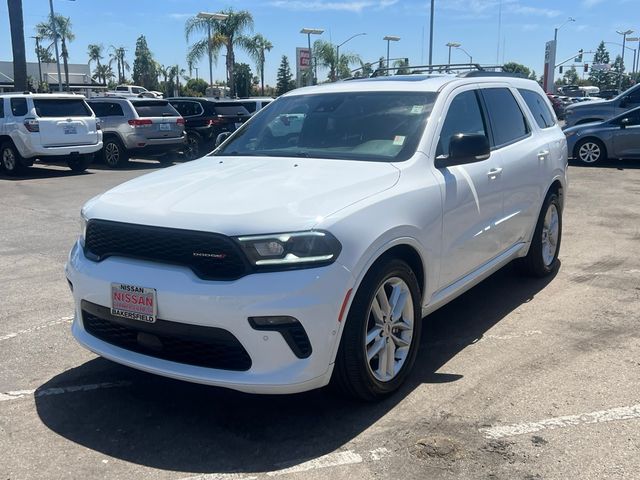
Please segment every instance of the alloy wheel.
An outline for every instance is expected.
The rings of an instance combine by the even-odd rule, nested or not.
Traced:
[[[105,147],[105,151],[104,155],[105,157],[105,161],[109,166],[114,167],[119,164],[120,156],[120,150],[117,144],[110,142]]]
[[[600,158],[601,154],[601,150],[600,146],[596,143],[592,142],[587,142],[580,146],[578,153],[580,160],[586,163],[595,163]]]
[[[550,204],[545,216],[542,231],[542,252],[543,260],[546,266],[550,266],[553,262],[556,254],[559,234],[559,217],[557,207],[553,203]]]
[[[10,172],[15,170],[16,166],[16,159],[13,151],[9,148],[5,148],[2,153],[2,163],[6,171]]]
[[[365,340],[365,345],[367,364],[372,375],[381,382],[388,382],[394,379],[400,371],[410,353],[414,329],[414,304],[411,292],[406,282],[399,277],[393,277],[384,281],[377,291],[371,303],[369,310]]]

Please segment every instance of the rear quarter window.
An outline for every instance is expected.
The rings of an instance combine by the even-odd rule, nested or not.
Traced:
[[[167,101],[131,101],[132,104],[135,110],[140,117],[169,117],[180,116],[177,110]]]
[[[203,109],[199,102],[191,101],[183,101],[173,102],[172,100],[171,105],[184,117],[193,116],[197,116],[203,114]]]
[[[93,113],[84,100],[80,99],[33,99],[34,105],[37,115],[44,118],[49,117],[90,117]]]
[[[554,117],[549,108],[547,103],[541,95],[533,91],[524,89],[520,89],[518,90],[531,112],[536,122],[540,128],[548,128],[555,125]]]
[[[485,101],[490,121],[493,138],[494,147],[501,147],[515,142],[528,136],[531,130],[521,109],[509,88],[487,88],[480,90]]]
[[[11,112],[13,116],[23,116],[27,114],[28,110],[27,106],[27,102],[25,98],[11,98],[10,101]]]
[[[219,102],[214,105],[217,115],[249,115],[249,113],[243,105],[239,103],[229,102]]]

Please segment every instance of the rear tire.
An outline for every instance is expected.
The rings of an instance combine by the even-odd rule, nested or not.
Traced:
[[[331,383],[343,394],[365,401],[377,401],[396,391],[403,383],[413,367],[418,350],[422,322],[420,300],[420,292],[417,280],[411,268],[403,261],[396,259],[386,259],[375,265],[367,274],[355,295],[346,320],[337,356]]]
[[[201,137],[195,133],[188,133],[187,135],[184,152],[184,156],[185,160],[190,161],[201,157],[202,144],[203,144]]]
[[[582,140],[575,146],[574,153],[574,158],[585,164],[592,165],[599,163],[601,163],[607,159],[607,153],[605,145],[600,140],[593,138],[587,138]]]
[[[128,162],[128,155],[126,150],[118,138],[107,138],[103,144],[102,157],[105,164],[108,168],[116,169],[121,167]]]
[[[85,154],[78,157],[68,160],[68,165],[71,170],[78,173],[84,172],[91,164],[94,158],[94,154]]]
[[[548,275],[555,271],[559,264],[558,257],[560,248],[562,233],[562,212],[558,195],[555,193],[550,193],[545,200],[538,219],[527,256],[517,260],[516,264],[521,272],[526,275],[536,277],[543,277]]]
[[[23,172],[25,168],[22,162],[22,158],[12,142],[6,140],[0,147],[0,169],[4,170],[8,176],[16,176]]]

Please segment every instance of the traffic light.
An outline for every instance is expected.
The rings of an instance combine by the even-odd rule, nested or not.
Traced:
[[[563,66],[559,66],[559,73],[562,74],[563,72]]]
[[[589,65],[588,64],[584,64],[584,72],[587,73],[588,73],[589,69]]]
[[[579,52],[578,56],[574,58],[574,62],[578,63],[582,63],[583,61],[583,49],[580,49]]]

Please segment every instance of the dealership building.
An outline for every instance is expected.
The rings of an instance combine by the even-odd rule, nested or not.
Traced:
[[[83,94],[89,96],[91,89],[93,91],[107,89],[104,84],[95,83],[92,79],[89,65],[85,64],[68,64],[69,76],[69,87],[70,91]],[[41,81],[49,85],[49,91],[57,91],[59,83],[57,71],[56,63],[41,63],[39,68],[38,62],[27,62],[27,76],[32,78],[31,83],[36,84],[39,77]],[[9,61],[0,61],[0,93],[14,91],[14,81],[13,62]],[[64,66],[61,61],[61,78],[64,89],[65,81]]]

